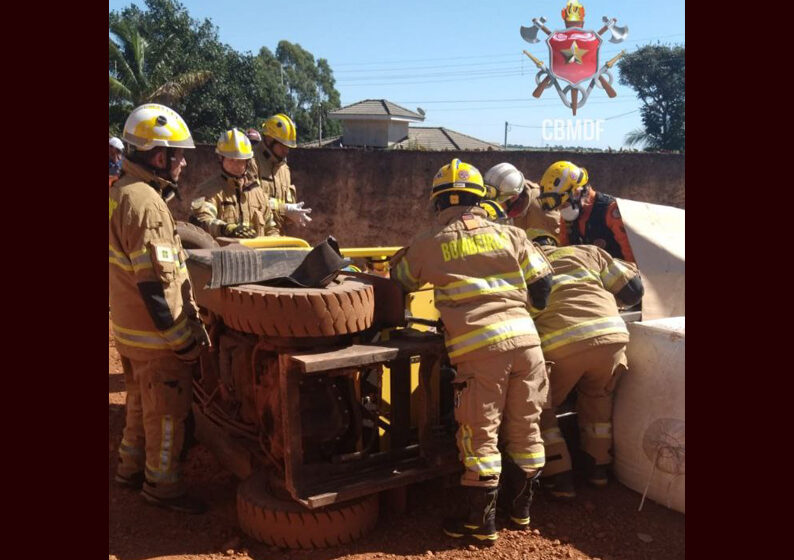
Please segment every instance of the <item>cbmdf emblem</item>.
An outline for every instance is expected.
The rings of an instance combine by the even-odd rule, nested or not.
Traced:
[[[540,43],[539,32],[544,33],[549,52],[549,66],[527,51],[523,51],[540,69],[535,78],[537,87],[532,94],[534,98],[539,98],[545,89],[554,87],[562,101],[575,115],[578,108],[584,106],[592,91],[596,87],[603,88],[611,99],[617,95],[612,87],[613,77],[609,69],[626,53],[623,51],[602,65],[599,56],[600,49],[605,39],[604,35],[609,32],[608,41],[612,43],[619,43],[626,39],[628,32],[628,26],[617,26],[617,19],[604,16],[602,20],[604,24],[598,31],[586,30],[584,26],[585,7],[577,0],[570,0],[562,11],[562,18],[565,24],[565,29],[552,31],[545,25],[546,17],[532,19],[533,27],[520,27],[521,38],[532,44]]]

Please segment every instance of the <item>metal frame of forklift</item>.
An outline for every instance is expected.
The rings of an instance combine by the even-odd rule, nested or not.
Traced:
[[[278,353],[278,372],[284,448],[283,487],[293,499],[312,509],[462,471],[454,438],[446,433],[440,417],[440,386],[433,390],[431,381],[442,382],[438,373],[444,350],[443,336],[437,333],[398,329],[391,331],[390,340],[375,344],[356,344],[327,348],[309,352],[294,348]],[[351,453],[335,462],[305,462],[302,438],[300,387],[307,377],[355,376],[363,368],[378,368],[383,377],[382,365],[389,368],[389,449],[372,453]],[[255,469],[254,456],[263,464],[272,463],[258,447],[259,439],[241,429],[235,430],[240,438],[231,437],[228,423],[214,419],[208,409],[213,396],[206,394],[197,381],[195,390],[199,396],[193,406],[199,439],[210,447],[229,470],[243,479]],[[417,356],[419,360],[417,393],[416,428],[412,427],[411,398],[412,394],[411,363]],[[381,281],[375,281],[376,299],[386,306],[383,300],[394,300],[394,294],[387,294]],[[627,322],[640,319],[640,312],[633,310],[621,314]],[[378,248],[376,252],[393,253],[396,248]],[[349,251],[372,252],[372,249],[354,249]]]
[[[432,374],[439,366],[443,349],[443,339],[439,334],[413,332],[411,337],[399,335],[381,344],[358,344],[322,352],[307,352],[280,355],[279,370],[285,449],[285,484],[292,497],[311,509],[406,485],[461,470],[454,439],[441,435],[439,400],[432,398],[431,378],[440,379]],[[360,367],[386,365],[390,368],[390,449],[364,456],[354,456],[344,462],[336,464],[306,464],[303,459],[299,389],[304,376],[329,375],[349,375]],[[415,433],[411,426],[411,359],[419,355],[418,424]]]

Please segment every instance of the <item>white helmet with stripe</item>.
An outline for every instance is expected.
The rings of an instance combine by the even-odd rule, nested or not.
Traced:
[[[132,111],[125,123],[122,138],[140,151],[147,151],[157,147],[188,148],[195,148],[191,134],[185,122],[180,115],[170,108],[160,104],[150,103],[139,106]]]

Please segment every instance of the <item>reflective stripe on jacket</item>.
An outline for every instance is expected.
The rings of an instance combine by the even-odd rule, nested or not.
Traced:
[[[623,320],[620,316],[614,294],[618,293],[638,272],[635,265],[614,259],[604,250],[591,245],[565,247],[546,246],[542,248],[553,268],[552,288],[547,307],[542,311],[530,309],[541,338],[541,343],[544,354],[549,360],[558,359],[595,345],[614,343],[628,343],[628,331]]]
[[[157,188],[168,183],[125,159],[125,174],[110,187],[109,240],[109,271],[111,320],[119,351],[124,356],[134,359],[149,359],[184,348],[193,340],[187,317],[197,317],[197,309],[193,298],[185,262],[186,257],[172,216]],[[138,285],[157,284],[162,286],[164,301],[174,321],[167,329],[161,330],[156,327]]]
[[[551,274],[551,268],[543,254],[528,241],[524,232],[517,228],[486,221],[486,210],[478,207],[450,207],[438,214],[436,224],[414,238],[409,247],[398,253],[392,260],[391,277],[411,292],[426,283],[433,283],[436,304],[445,327],[447,351],[453,364],[482,357],[490,352],[537,345],[539,340],[536,328],[527,310],[527,285]]]

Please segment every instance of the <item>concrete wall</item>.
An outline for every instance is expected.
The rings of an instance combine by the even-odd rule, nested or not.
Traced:
[[[312,209],[312,222],[308,228],[291,227],[288,233],[302,237],[313,244],[333,234],[343,246],[404,245],[432,219],[428,198],[433,175],[455,156],[474,165],[483,172],[500,161],[512,162],[531,180],[538,181],[544,170],[554,161],[569,160],[587,168],[593,186],[598,190],[623,198],[685,208],[684,156],[679,154],[541,152],[486,152],[373,151],[349,149],[295,149],[290,152],[289,162],[299,199]],[[199,146],[196,150],[186,150],[188,165],[181,182],[183,201],[172,203],[171,207],[177,219],[187,219],[190,199],[207,193],[197,193],[196,185],[219,169],[212,146]]]

